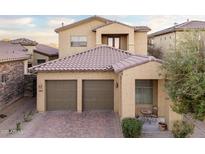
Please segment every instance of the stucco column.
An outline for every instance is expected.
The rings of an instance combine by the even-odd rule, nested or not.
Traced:
[[[98,31],[96,31],[96,46],[100,46],[102,43],[102,34]]]
[[[77,112],[81,113],[82,111],[82,79],[78,79],[77,82]]]
[[[129,75],[122,75],[121,78],[121,106],[120,104],[121,110],[121,118],[130,117],[135,117],[135,83],[134,85],[135,81],[136,80],[134,80],[130,78],[129,79]]]
[[[160,117],[164,117],[166,118],[168,117],[164,114],[168,112],[168,110],[166,111],[165,112],[166,108],[166,104],[167,106],[165,98],[166,96],[164,85],[164,83],[165,83],[163,79],[160,80],[158,80],[158,93],[157,91],[158,95],[158,99],[157,97],[158,103],[158,114]]]
[[[24,65],[24,74],[27,74],[28,72],[28,60],[25,60],[23,61]]]
[[[132,51],[136,50],[134,48],[134,30],[128,34],[128,50]]]
[[[182,115],[178,114],[172,110],[171,106],[172,102],[167,93],[166,94],[165,85],[165,80],[163,79],[159,80],[158,81],[158,114],[160,117],[164,117],[167,124],[168,125],[168,129],[171,130],[172,128],[173,122],[177,120],[182,120]]]
[[[41,78],[40,74],[37,74],[37,111],[42,112],[44,112],[46,109],[46,103],[45,94],[46,96],[45,87],[45,80]]]

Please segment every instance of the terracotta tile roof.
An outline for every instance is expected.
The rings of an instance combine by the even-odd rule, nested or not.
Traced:
[[[11,61],[20,60],[28,59],[29,58],[29,54],[28,56],[25,51],[27,50],[22,46],[19,44],[12,44],[8,42],[0,41],[0,63],[3,62]]]
[[[57,56],[58,54],[58,49],[52,47],[42,44],[38,44],[34,50],[34,52],[35,52],[49,56]]]
[[[156,57],[149,56],[133,55],[129,57],[117,63],[116,63],[112,66],[115,72],[117,73],[129,68],[139,65],[144,64],[151,61],[155,61],[161,63],[162,61],[158,59],[154,58]]]
[[[160,31],[150,34],[149,37],[152,37],[161,35],[177,31],[186,30],[205,30],[205,21],[189,21],[173,26]]]
[[[11,40],[11,43],[14,44],[20,44],[24,46],[36,46],[38,43],[35,41],[25,38],[18,38],[20,39]]]
[[[134,55],[123,50],[117,49],[103,45],[104,46],[97,47],[78,54],[71,56],[59,59],[35,66],[31,68],[32,70],[39,71],[113,71],[118,72],[130,67],[136,66],[150,61],[160,61],[156,59],[156,58],[148,56],[144,56]]]

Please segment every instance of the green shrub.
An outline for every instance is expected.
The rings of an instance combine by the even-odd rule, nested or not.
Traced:
[[[172,132],[174,137],[177,138],[184,138],[188,137],[192,134],[193,134],[194,129],[194,125],[188,123],[184,121],[175,121],[172,128]]]
[[[21,131],[22,129],[21,122],[17,122],[19,123],[16,123],[16,131]]]
[[[142,126],[142,122],[134,118],[126,118],[122,120],[122,129],[124,137],[129,138],[136,138],[140,136],[141,134]]]

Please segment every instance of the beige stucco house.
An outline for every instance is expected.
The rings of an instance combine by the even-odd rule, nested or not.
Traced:
[[[90,18],[65,26],[59,28],[55,30],[59,35],[59,59],[35,66],[32,69],[37,72],[37,111],[44,112],[50,110],[72,110],[80,113],[85,111],[98,110],[109,110],[118,113],[121,118],[128,117],[134,117],[139,114],[141,109],[146,108],[151,108],[157,105],[159,117],[164,117],[170,129],[174,120],[182,118],[181,116],[173,112],[170,107],[170,101],[164,88],[164,80],[163,73],[160,68],[162,61],[147,55],[147,33],[150,28],[143,26],[138,26],[134,27],[95,16]]]
[[[33,50],[33,65],[37,65],[53,60],[58,58],[58,49],[52,47],[47,45],[42,44],[38,44]]]
[[[186,22],[180,24],[176,24],[173,26],[153,33],[148,36],[148,44],[153,47],[161,50],[163,52],[161,53],[171,52],[175,51],[176,48],[178,43],[179,42],[185,38],[189,34],[190,34],[190,36],[193,31],[197,31],[199,35],[199,41],[202,41],[204,45],[205,41],[205,21],[191,21],[187,20]]]
[[[48,61],[53,60],[58,58],[58,49],[55,48],[44,44],[39,44],[38,42],[25,38],[19,38],[9,41],[13,44],[18,44],[22,46],[26,49],[26,52],[30,57],[28,61],[28,67],[31,67],[39,64],[44,63]]]

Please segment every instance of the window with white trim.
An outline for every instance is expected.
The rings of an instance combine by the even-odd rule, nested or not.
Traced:
[[[87,47],[87,37],[85,36],[71,36],[71,47]]]

